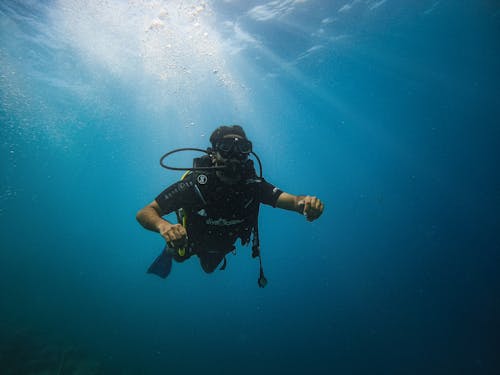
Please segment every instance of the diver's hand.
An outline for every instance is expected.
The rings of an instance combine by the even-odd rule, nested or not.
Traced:
[[[180,224],[172,224],[165,222],[160,225],[158,229],[160,234],[165,240],[169,246],[175,248],[180,247],[185,245],[187,241],[187,233],[184,227]]]
[[[302,212],[308,221],[313,221],[319,218],[322,213],[324,208],[324,204],[317,197],[311,196],[306,196],[298,202],[298,206],[302,208]]]

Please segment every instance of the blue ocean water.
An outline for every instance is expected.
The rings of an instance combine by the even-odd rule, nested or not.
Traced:
[[[146,0],[4,1],[0,2],[0,373],[9,374],[500,374],[500,234],[500,179],[498,171],[500,142],[500,5],[497,1],[295,0],[258,1]],[[225,270],[206,275],[195,259],[175,265],[167,281],[144,272],[164,246],[161,237],[138,226],[134,214],[181,175],[159,167],[160,155],[176,147],[207,147],[210,132],[220,124],[243,125],[262,161],[265,178],[289,193],[316,195],[325,202],[325,213],[313,224],[293,213],[263,206],[260,219],[262,254],[269,285],[264,289],[257,288],[258,262],[250,257],[250,248],[238,248]],[[177,156],[174,162],[188,166],[194,154]]]

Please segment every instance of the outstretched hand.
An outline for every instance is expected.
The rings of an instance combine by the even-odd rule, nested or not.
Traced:
[[[308,221],[313,221],[319,218],[323,212],[324,206],[321,200],[316,197],[312,196],[306,196],[298,202],[298,206],[302,208],[302,212]]]

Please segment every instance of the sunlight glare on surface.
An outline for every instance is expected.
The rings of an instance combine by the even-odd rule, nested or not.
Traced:
[[[49,14],[54,33],[77,52],[86,65],[92,69],[103,69],[113,76],[126,82],[134,81],[138,86],[148,86],[149,95],[154,94],[158,100],[162,97],[173,104],[185,103],[187,100],[196,101],[197,95],[206,94],[206,90],[216,87],[234,98],[238,97],[237,90],[241,87],[230,70],[224,56],[224,43],[214,27],[214,14],[208,2],[202,0],[182,1],[159,1],[141,0],[124,2],[117,0],[91,0],[87,2],[72,0],[63,0],[52,7]]]

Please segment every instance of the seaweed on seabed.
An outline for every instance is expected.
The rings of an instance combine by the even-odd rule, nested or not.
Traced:
[[[3,374],[19,374],[19,375],[32,373],[50,366],[50,357],[46,355],[43,350],[44,346],[37,334],[28,330],[20,330],[2,339],[0,350],[0,368]]]
[[[24,331],[20,331],[7,338],[4,338],[0,344],[0,371],[2,375],[102,375],[103,373],[99,362],[71,348],[66,347],[62,345],[53,345],[44,344],[41,336],[32,332]]]
[[[61,354],[58,368],[57,369],[56,375],[104,375],[100,362],[82,354],[77,351],[73,349],[69,349],[61,352]]]

